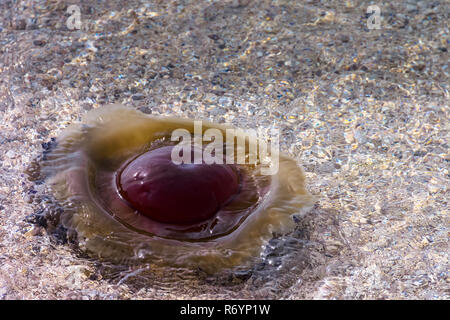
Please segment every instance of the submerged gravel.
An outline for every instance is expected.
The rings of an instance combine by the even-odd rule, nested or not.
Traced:
[[[253,1],[249,0],[195,1],[81,1],[81,30],[68,30],[66,23],[69,17],[66,1],[17,1],[1,0],[0,8],[0,299],[18,299],[236,298],[333,299],[448,299],[448,210],[449,180],[448,163],[449,1],[394,1],[379,3],[382,19],[380,29],[368,29],[366,9],[373,1]],[[43,230],[28,223],[25,217],[37,210],[35,194],[43,191],[27,179],[24,171],[49,140],[89,110],[108,103],[122,103],[151,114],[172,115],[230,123],[243,128],[280,128],[281,149],[296,159],[306,171],[309,189],[319,200],[298,228],[307,233],[307,246],[301,248],[305,264],[294,278],[280,276],[278,281],[265,281],[256,273],[241,272],[226,280],[207,276],[190,279],[191,285],[159,283],[157,274],[147,269],[114,270],[111,278],[97,262],[76,254],[67,246],[53,243]],[[276,236],[267,248],[271,257],[281,256],[296,240],[277,242]]]

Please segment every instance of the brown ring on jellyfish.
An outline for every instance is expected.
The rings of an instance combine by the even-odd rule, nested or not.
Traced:
[[[211,272],[248,263],[261,252],[262,246],[276,232],[289,232],[294,226],[292,216],[313,203],[312,198],[305,188],[303,173],[294,160],[279,154],[279,171],[271,176],[259,174],[260,164],[221,164],[207,165],[203,163],[175,165],[170,160],[169,154],[175,144],[168,139],[173,130],[182,128],[194,134],[194,123],[190,120],[149,116],[130,108],[117,105],[111,105],[90,111],[80,125],[72,125],[57,139],[58,145],[41,165],[47,183],[51,185],[57,199],[67,205],[60,220],[64,227],[75,231],[83,248],[97,257],[111,261],[148,262],[169,266],[198,267]],[[203,121],[203,132],[210,128],[218,129],[225,135],[229,127]]]

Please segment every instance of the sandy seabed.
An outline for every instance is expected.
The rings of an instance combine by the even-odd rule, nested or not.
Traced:
[[[172,298],[391,299],[448,299],[448,192],[449,180],[448,163],[449,1],[380,1],[381,18],[380,29],[368,29],[366,9],[374,1],[253,1],[249,0],[197,1],[80,1],[81,30],[69,30],[66,23],[69,18],[66,1],[17,1],[0,0],[0,299],[168,299]],[[150,268],[107,271],[96,261],[75,253],[69,246],[55,243],[41,229],[26,222],[25,217],[46,205],[36,202],[35,194],[43,191],[29,181],[24,171],[34,158],[42,152],[42,145],[90,110],[109,103],[123,103],[150,114],[178,116],[227,123],[243,128],[280,128],[280,149],[296,159],[305,170],[309,190],[319,200],[299,224],[299,236],[308,240],[291,245],[299,252],[298,259],[283,264],[277,277],[264,278],[265,266],[244,275],[223,279],[201,274],[167,283]],[[272,256],[284,256],[287,244],[274,237],[269,244]]]

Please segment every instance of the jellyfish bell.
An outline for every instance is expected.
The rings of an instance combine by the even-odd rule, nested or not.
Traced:
[[[118,186],[121,194],[137,212],[159,222],[171,224],[186,224],[204,221],[211,218],[222,207],[238,192],[239,184],[237,172],[227,165],[211,164],[195,164],[187,163],[175,164],[171,157],[173,147],[168,146],[146,152],[127,164],[125,168],[118,174]]]
[[[151,116],[121,105],[108,105],[91,111],[83,118],[81,123],[70,126],[56,139],[56,144],[40,162],[40,175],[62,208],[56,217],[47,217],[47,225],[51,228],[62,226],[74,234],[80,247],[93,257],[119,263],[152,263],[160,266],[201,268],[209,273],[250,263],[257,258],[265,242],[269,240],[274,232],[283,233],[291,231],[295,225],[291,216],[300,213],[314,202],[305,188],[304,174],[293,159],[281,154],[276,154],[278,170],[270,175],[261,174],[261,169],[268,164],[262,161],[252,161],[248,163],[228,162],[230,145],[227,141],[227,131],[233,127],[203,121],[200,134],[211,133],[223,135],[223,143],[219,156],[223,163],[200,162],[188,163],[174,163],[173,152],[177,145],[171,138],[173,131],[181,129],[190,133],[194,142],[199,133],[193,120]],[[244,142],[244,151],[236,145],[231,147],[234,159],[243,154],[245,159],[255,159],[255,140],[245,137],[243,131],[232,132]],[[190,157],[210,151],[206,145],[194,147]]]

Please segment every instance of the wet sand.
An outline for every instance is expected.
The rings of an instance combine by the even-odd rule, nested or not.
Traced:
[[[66,24],[69,16],[65,1],[23,1],[19,3],[3,0],[0,6],[0,299],[157,299],[180,298],[383,299],[448,299],[448,66],[448,1],[396,1],[380,4],[382,19],[380,29],[367,29],[367,1],[250,1],[109,1],[105,4],[84,0],[81,5],[81,30],[69,30]],[[281,129],[280,146],[282,151],[295,158],[305,171],[309,191],[318,198],[316,205],[299,223],[298,232],[308,240],[296,249],[302,254],[297,261],[298,273],[281,273],[277,279],[264,280],[264,272],[224,279],[201,274],[188,280],[174,277],[173,283],[159,282],[160,276],[149,268],[113,270],[77,253],[68,246],[55,243],[42,230],[25,221],[25,217],[46,204],[35,202],[35,194],[45,192],[29,180],[23,171],[42,150],[42,145],[90,110],[109,103],[122,103],[151,114],[187,117],[231,124],[240,128],[276,127]],[[286,243],[275,238],[268,246],[275,256],[284,256]]]

